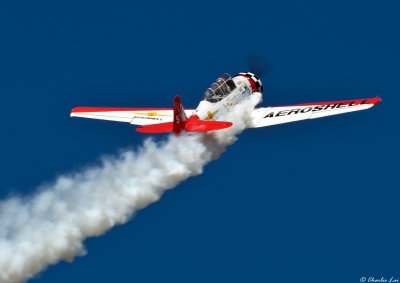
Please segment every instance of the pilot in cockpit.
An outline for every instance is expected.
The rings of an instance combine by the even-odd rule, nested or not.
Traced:
[[[217,84],[221,85],[220,86],[221,91],[222,89],[223,94],[227,95],[228,94],[230,93],[230,90],[229,90],[227,85],[226,82],[223,77],[220,77],[219,79],[218,77]]]
[[[224,74],[224,75],[217,79],[217,81],[211,85],[211,87],[206,91],[205,95],[205,99],[210,102],[214,103],[220,101],[231,93],[232,90],[236,88],[235,84],[231,78],[228,74]]]

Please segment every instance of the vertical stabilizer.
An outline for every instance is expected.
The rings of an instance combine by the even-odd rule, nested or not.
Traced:
[[[174,101],[174,106],[173,110],[174,114],[173,127],[173,132],[176,134],[180,134],[185,127],[186,121],[187,121],[187,117],[184,111],[184,109],[181,103],[181,100],[179,96],[175,96]]]

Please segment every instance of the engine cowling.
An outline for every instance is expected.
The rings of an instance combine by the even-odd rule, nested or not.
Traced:
[[[258,92],[262,93],[263,91],[263,86],[261,81],[259,78],[259,77],[252,73],[248,72],[244,73],[240,73],[235,76],[242,76],[246,78],[249,82],[252,88],[253,93],[254,92]]]

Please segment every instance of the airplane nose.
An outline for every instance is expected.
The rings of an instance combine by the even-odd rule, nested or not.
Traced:
[[[253,80],[257,87],[255,91],[257,92],[261,92],[261,93],[263,92],[263,88],[262,83],[259,77],[256,75],[252,73],[248,72],[247,74],[249,74],[251,80]]]
[[[261,81],[259,77],[252,73],[248,72],[246,73],[239,73],[239,75],[246,77],[249,81],[252,87],[252,91],[255,92],[263,92],[263,86]]]

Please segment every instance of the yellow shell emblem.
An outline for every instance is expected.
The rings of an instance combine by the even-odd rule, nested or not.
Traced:
[[[209,120],[213,119],[213,118],[218,111],[218,110],[213,112],[209,111],[208,110],[207,117],[206,119]]]
[[[170,116],[172,115],[165,114],[161,114],[157,112],[151,111],[153,112],[134,112],[134,114],[146,116],[157,116],[161,117],[162,116]]]

